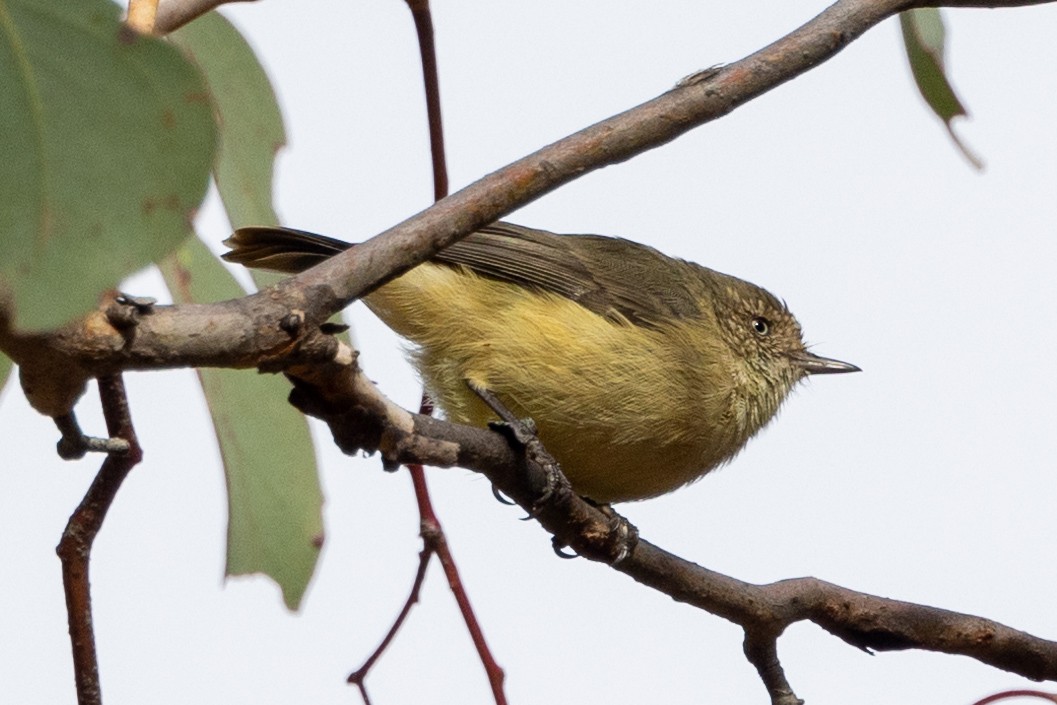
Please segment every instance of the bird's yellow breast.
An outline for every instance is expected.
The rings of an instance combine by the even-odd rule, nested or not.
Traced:
[[[675,322],[656,329],[605,318],[566,298],[476,276],[468,271],[426,262],[371,294],[365,302],[386,324],[416,345],[411,355],[431,395],[450,420],[480,426],[495,417],[466,386],[467,380],[493,391],[517,415],[534,419],[544,445],[555,455],[576,491],[602,503],[657,496],[694,480],[733,455],[758,428],[742,413],[736,369],[728,369],[730,353],[714,335],[695,335],[694,326],[709,322]]]

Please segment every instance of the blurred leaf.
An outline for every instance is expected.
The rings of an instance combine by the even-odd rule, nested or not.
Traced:
[[[290,386],[283,379],[257,377],[269,383],[255,398],[246,390],[244,403],[238,405],[249,420],[233,410],[225,416],[237,418],[237,429],[225,428],[224,415],[213,412],[228,476],[230,510],[228,575],[259,571],[272,575],[282,586],[289,607],[296,607],[310,578],[316,555],[298,557],[305,571],[292,576],[289,590],[276,571],[287,565],[290,559],[265,553],[271,541],[250,543],[260,532],[259,526],[276,524],[268,515],[277,510],[270,499],[288,490],[281,476],[285,465],[304,464],[311,476],[303,478],[302,520],[287,529],[297,548],[304,546],[306,537],[322,536],[320,509],[322,501],[306,419],[284,402]],[[278,224],[271,200],[275,153],[286,143],[282,117],[268,77],[245,39],[219,12],[210,12],[169,36],[202,71],[215,106],[219,131],[218,157],[213,174],[231,226]],[[214,379],[212,370],[202,370],[203,387],[212,410],[232,399],[228,386],[244,382],[244,373],[239,380]],[[225,437],[236,433],[249,439],[263,435],[265,443],[252,443],[261,457],[240,459],[241,468],[235,467],[225,446]],[[265,492],[259,500],[250,500],[251,492],[238,490],[252,472],[281,479],[275,492]],[[250,271],[260,289],[281,278],[272,273]],[[280,403],[286,419],[280,420],[262,409]],[[213,291],[210,300],[239,296],[232,282],[230,292]],[[208,268],[213,277],[222,266],[215,258]],[[230,444],[236,450],[248,445],[242,439]],[[308,534],[297,532],[300,525],[310,528]],[[276,442],[282,442],[282,455],[277,455]],[[206,259],[207,251],[201,247],[197,255]],[[265,472],[267,463],[274,469]]]
[[[119,23],[119,8],[109,0],[0,0],[0,193],[4,193],[0,217],[0,292],[13,306],[18,325],[28,328],[53,327],[93,307],[101,291],[174,249],[190,232],[189,220],[205,194],[215,143],[213,116],[203,82],[194,67],[172,47],[157,39],[135,35]]]
[[[236,228],[248,225],[270,225],[279,223],[272,205],[272,179],[275,154],[286,143],[281,113],[267,75],[250,46],[237,29],[215,10],[171,34],[171,39],[201,68],[217,111],[220,134],[219,156],[214,169],[217,185],[231,224]]]
[[[13,366],[12,361],[0,351],[0,392],[2,392],[5,386]]]
[[[226,472],[229,500],[227,575],[237,575],[260,572],[272,577],[280,586],[287,607],[297,609],[314,570],[322,540],[322,494],[306,419],[286,402],[290,385],[279,375],[262,375],[250,370],[202,369],[198,371],[215,427]],[[176,302],[209,302],[240,297],[245,294],[220,262],[198,238],[191,238],[179,251],[161,263],[161,270]]]
[[[944,73],[945,31],[939,8],[923,8],[901,12],[900,19],[905,45],[913,74],[919,89],[928,104],[941,119],[949,123],[953,117],[966,115],[966,111],[958,99]]]
[[[216,10],[199,18],[171,34],[170,38],[202,71],[215,106],[219,133],[218,157],[214,167],[214,175],[230,224],[235,228],[251,225],[270,225],[280,223],[271,202],[275,155],[286,143],[282,114],[269,79],[253,50],[236,28]],[[271,285],[285,276],[261,270],[249,270],[259,290]],[[351,336],[340,333],[339,338],[351,344]],[[332,321],[343,322],[341,314],[336,314]]]
[[[906,50],[913,76],[920,92],[928,105],[943,122],[952,140],[965,157],[977,168],[982,168],[982,162],[969,151],[953,130],[952,122],[955,117],[966,116],[967,112],[956,94],[946,75],[944,62],[945,46],[945,29],[939,8],[921,8],[905,11],[900,14],[900,22]]]

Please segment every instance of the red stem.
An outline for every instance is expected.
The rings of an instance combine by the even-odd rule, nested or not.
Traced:
[[[406,0],[412,14],[419,43],[427,107],[434,181],[434,200],[438,201],[448,195],[448,183],[440,104],[439,83],[431,14],[428,0]]]
[[[94,540],[123,481],[131,469],[142,460],[142,453],[135,436],[122,377],[118,374],[99,378],[98,383],[103,412],[110,437],[128,440],[129,450],[125,453],[108,455],[80,504],[71,516],[56,550],[60,557],[73,657],[78,705],[101,705],[102,700],[92,620],[89,574],[90,554]]]
[[[460,576],[451,551],[430,499],[424,471],[421,465],[408,465],[414,486],[420,514],[421,532],[425,546],[423,551],[434,551],[438,555],[450,588],[455,598],[479,657],[485,669],[496,705],[506,705],[507,701],[503,687],[505,676],[504,672],[491,653]]]
[[[504,673],[490,652],[463,585],[441,525],[431,501],[423,466],[416,464],[408,465],[413,484],[420,517],[420,532],[423,542],[418,571],[408,598],[384,639],[359,669],[348,677],[348,682],[356,684],[366,705],[371,705],[364,683],[367,674],[392,640],[416,603],[429,561],[434,553],[438,555],[446,577],[485,670],[497,705],[506,705],[507,701],[503,689]],[[440,200],[448,194],[448,185],[440,108],[439,85],[431,16],[428,0],[406,0],[413,17],[419,42],[428,114],[434,185],[434,200]],[[432,414],[433,404],[427,395],[423,394],[419,413]]]
[[[988,705],[995,702],[1016,697],[1032,697],[1057,702],[1057,695],[1036,690],[1019,689],[1000,692],[986,697],[977,701],[972,705]]]
[[[420,591],[430,559],[433,554],[433,549],[427,544],[420,553],[419,566],[410,592],[403,607],[384,638],[375,650],[364,662],[359,669],[348,676],[347,682],[357,685],[365,704],[370,705],[370,700],[365,687],[365,679],[367,674],[386,649],[408,616],[413,605],[418,602]]]

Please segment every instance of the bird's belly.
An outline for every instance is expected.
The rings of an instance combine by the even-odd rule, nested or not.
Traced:
[[[496,418],[467,386],[467,380],[494,392],[515,415],[534,419],[542,442],[556,458],[577,492],[602,503],[654,497],[693,481],[726,459],[741,443],[732,446],[719,414],[701,411],[702,385],[685,376],[686,365],[674,360],[670,342],[657,331],[604,318],[567,299],[471,276],[428,263],[372,294],[366,302],[393,329],[416,344],[411,357],[432,397],[450,420],[480,426]]]

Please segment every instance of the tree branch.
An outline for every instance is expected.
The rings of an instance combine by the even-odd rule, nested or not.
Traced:
[[[811,578],[754,586],[690,563],[639,539],[623,519],[584,502],[564,484],[550,482],[549,460],[515,450],[501,435],[412,414],[390,403],[356,372],[353,354],[318,328],[335,312],[471,232],[582,175],[669,142],[693,128],[717,118],[831,58],[861,34],[896,12],[920,6],[1001,7],[1042,4],[1031,0],[990,1],[840,0],[799,29],[738,62],[687,77],[669,92],[546,147],[491,174],[352,250],[250,297],[207,305],[141,307],[111,296],[102,309],[55,332],[30,334],[14,331],[0,313],[0,347],[20,366],[23,388],[35,408],[56,418],[69,413],[89,378],[113,375],[124,369],[158,369],[192,366],[251,367],[285,371],[296,384],[292,398],[305,410],[327,420],[341,449],[379,450],[386,462],[468,467],[484,473],[502,491],[524,507],[558,540],[589,559],[606,562],[640,582],[741,625],[746,633],[746,653],[759,670],[775,704],[796,702],[775,655],[774,641],[792,622],[809,620],[856,647],[883,651],[916,648],[970,656],[984,663],[1037,680],[1057,680],[1057,645],[986,619],[859,593]],[[170,3],[159,5],[159,32]]]
[[[476,428],[447,423],[401,409],[386,398],[351,365],[334,364],[298,370],[292,401],[303,411],[328,422],[338,446],[349,455],[362,450],[381,453],[384,463],[415,463],[444,467],[457,466],[481,472],[503,493],[516,501],[563,545],[568,545],[588,559],[606,563],[641,583],[681,601],[731,621],[745,629],[745,654],[756,667],[776,705],[791,705],[798,702],[784,675],[775,650],[777,638],[794,622],[811,621],[856,648],[875,651],[918,649],[968,656],[980,662],[1035,680],[1057,680],[1057,642],[1042,639],[984,618],[861,593],[813,578],[798,578],[758,586],[704,568],[640,539],[623,518],[585,502],[564,483],[554,484],[548,480],[547,460],[524,455],[498,434]]]
[[[693,128],[718,118],[832,57],[868,29],[902,9],[940,4],[983,7],[1008,7],[1040,3],[1033,0],[928,2],[924,0],[839,0],[815,18],[783,38],[737,62],[688,77],[669,92],[554,143],[487,176],[355,248],[257,294],[238,300],[212,304],[154,308],[133,327],[116,326],[112,311],[99,312],[53,333],[23,334],[12,331],[0,312],[0,348],[22,367],[22,382],[35,409],[55,417],[68,412],[91,377],[127,369],[160,369],[192,366],[249,367],[270,362],[298,345],[277,323],[294,313],[309,326],[316,326],[355,300],[425,260],[454,241],[578,177],[669,142]],[[159,5],[159,19],[167,4]]]

